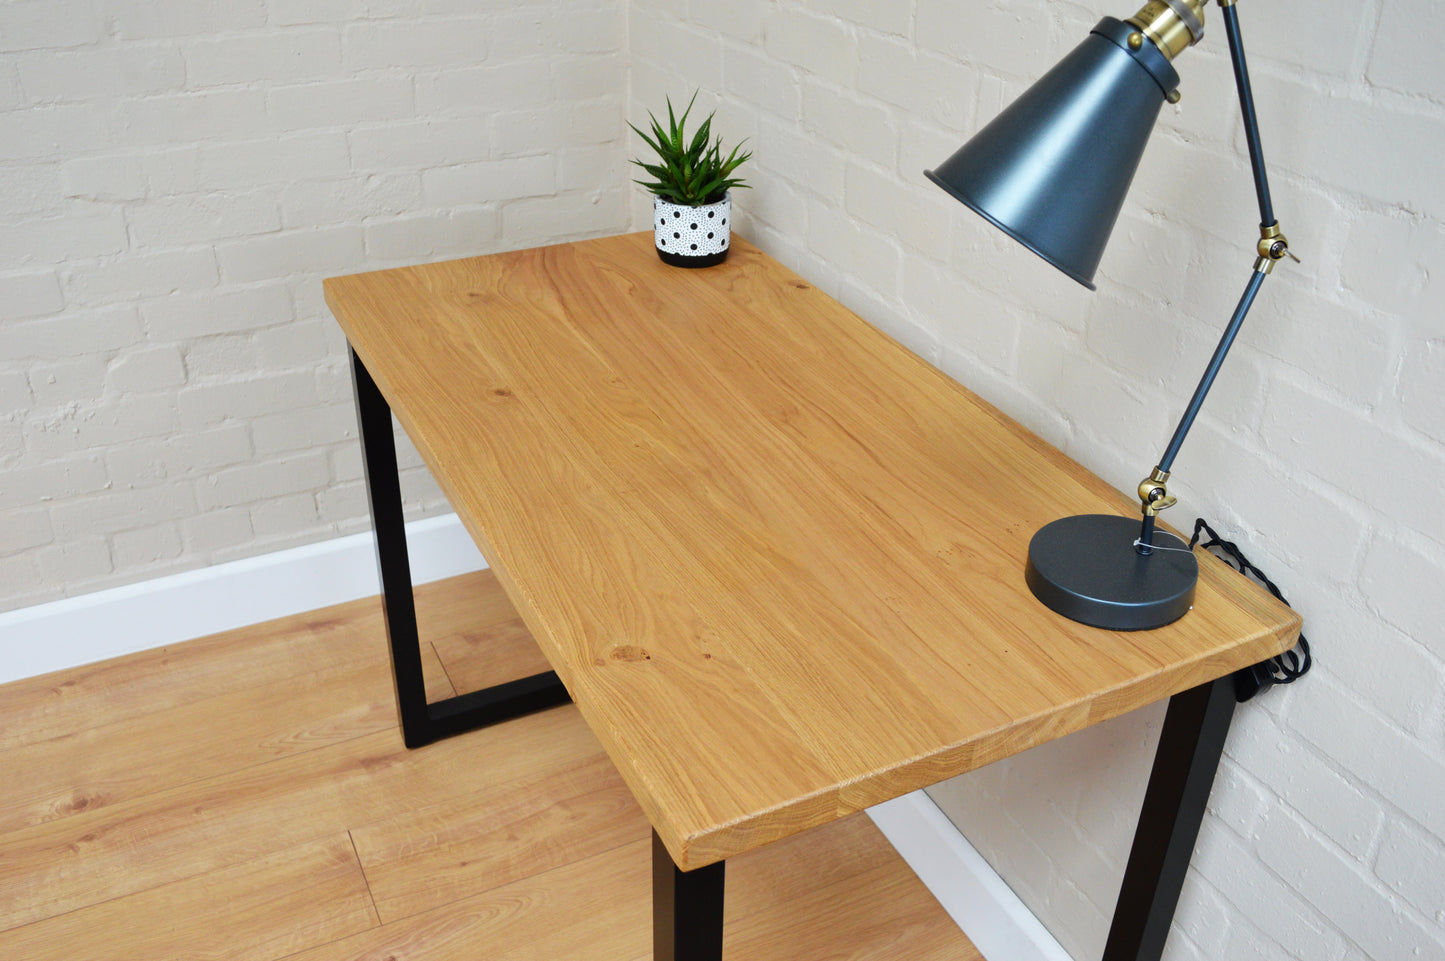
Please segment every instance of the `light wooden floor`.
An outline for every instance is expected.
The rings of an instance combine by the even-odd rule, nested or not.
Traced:
[[[143,961],[174,959],[442,961],[643,961],[650,957],[650,833],[647,823],[573,707],[559,708],[408,753],[396,732],[378,600],[369,599],[141,654],[0,687],[0,960]],[[860,815],[733,860],[728,865],[726,951],[729,961],[855,959],[982,960],[867,819]],[[493,578],[485,572],[419,588],[419,615],[433,699],[544,668],[535,647]]]

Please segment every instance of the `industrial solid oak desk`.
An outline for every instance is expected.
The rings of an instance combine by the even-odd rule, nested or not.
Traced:
[[[1023,581],[1030,534],[1059,515],[1137,511],[1125,497],[740,238],[725,265],[694,271],[662,265],[645,233],[329,279],[324,294],[351,344],[363,446],[404,735],[411,746],[573,699],[654,827],[654,937],[656,961],[717,961],[721,956],[725,859],[1165,698],[1171,699],[1106,954],[1109,961],[1160,956],[1235,703],[1228,675],[1291,647],[1300,620],[1223,564],[1203,556],[1195,609],[1175,624],[1145,633],[1112,633],[1066,621],[1036,602]],[[438,704],[424,700],[390,414],[394,411],[555,670]]]

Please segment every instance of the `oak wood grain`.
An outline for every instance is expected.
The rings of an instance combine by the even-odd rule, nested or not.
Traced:
[[[1023,586],[1022,569],[1031,532],[1058,515],[1134,512],[1119,493],[741,239],[723,267],[685,272],[659,264],[644,234],[328,279],[324,289],[331,309],[677,863],[690,870],[976,767],[1210,680],[1288,648],[1300,627],[1296,615],[1206,557],[1194,612],[1170,627],[1134,635],[1076,625],[1042,608]]]

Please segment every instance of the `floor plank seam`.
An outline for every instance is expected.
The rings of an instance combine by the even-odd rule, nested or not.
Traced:
[[[426,641],[426,643],[436,661],[440,666],[444,677],[450,690],[449,696],[454,697],[459,695],[458,686],[447,666],[446,661],[436,647],[434,641]]]
[[[265,761],[168,787],[162,790],[129,798],[107,805],[91,808],[55,819],[0,834],[0,852],[8,848],[13,838],[34,832],[55,829],[65,821],[80,817],[92,816],[105,817],[117,814],[116,808],[130,806],[143,811],[150,802],[176,792],[192,790],[207,783],[220,781],[273,764],[285,763],[299,757],[384,733],[393,727],[389,725],[379,729],[291,755]],[[316,835],[291,839],[282,847],[262,852],[255,852],[234,862],[189,870],[185,868],[157,883],[16,924],[0,929],[1,935],[123,898],[153,891],[171,884],[195,880],[212,873],[272,855],[293,847],[314,843],[337,832],[335,828],[318,829]]]
[[[366,867],[358,851],[352,829],[347,829],[347,835],[348,841],[351,846],[357,865],[367,889],[368,897],[379,928],[383,923],[379,906],[376,901],[375,895],[372,889],[371,880],[367,872]]]

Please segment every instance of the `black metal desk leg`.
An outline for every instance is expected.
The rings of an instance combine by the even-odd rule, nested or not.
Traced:
[[[386,628],[390,646],[395,691],[405,744],[411,749],[435,740],[427,735],[427,708],[411,577],[390,408],[354,350],[350,352],[365,477],[376,546]]]
[[[568,702],[570,697],[554,672],[547,672],[430,704],[426,698],[390,407],[354,350],[350,354],[365,477],[375,538],[385,623],[389,641],[395,691],[404,742],[408,748],[420,747],[449,736]]]
[[[1171,697],[1104,955],[1104,961],[1159,961],[1170,929],[1236,704],[1232,678],[1228,676]]]
[[[723,938],[725,865],[723,861],[689,872],[679,871],[658,835],[653,831],[653,879],[654,961],[721,961]]]

